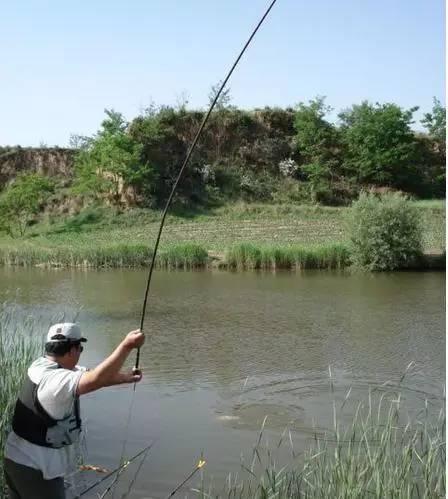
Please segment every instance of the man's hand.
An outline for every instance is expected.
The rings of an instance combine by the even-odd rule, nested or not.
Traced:
[[[128,372],[122,372],[118,374],[117,379],[116,379],[114,384],[129,383],[136,383],[142,380],[142,370],[133,368],[132,371]]]
[[[142,346],[145,340],[145,336],[138,329],[127,334],[120,344],[109,357],[108,357],[91,371],[83,373],[78,383],[77,390],[77,395],[83,395],[107,386],[111,386],[123,383],[134,383],[138,382],[142,379],[142,375],[141,371],[135,370],[128,372],[120,372],[122,366],[132,349],[138,348]]]
[[[139,328],[138,330],[132,331],[128,333],[123,341],[123,345],[129,350],[141,347],[145,341],[145,337],[143,333],[142,334]]]

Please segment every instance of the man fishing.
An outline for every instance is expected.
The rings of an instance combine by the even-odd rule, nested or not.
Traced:
[[[15,407],[12,423],[12,430],[8,437],[5,449],[4,469],[10,499],[65,499],[64,476],[74,471],[77,460],[77,447],[82,429],[79,402],[79,397],[104,387],[127,383],[139,382],[143,376],[139,370],[121,371],[123,364],[132,350],[143,346],[145,336],[138,330],[128,333],[109,357],[108,357],[91,371],[77,365],[83,349],[82,343],[88,340],[82,336],[80,327],[73,323],[62,323],[51,326],[48,332],[45,347],[45,356],[38,359],[31,364]]]

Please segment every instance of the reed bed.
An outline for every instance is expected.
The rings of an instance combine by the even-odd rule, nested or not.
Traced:
[[[298,270],[309,269],[340,269],[350,265],[349,250],[344,244],[332,244],[306,247],[300,246],[288,246],[284,247],[271,245],[258,245],[250,243],[241,243],[231,246],[226,255],[226,259],[227,265],[231,268],[242,270],[251,269],[294,269]]]
[[[0,447],[2,455],[7,435],[10,429],[13,408],[26,371],[31,362],[43,352],[43,344],[41,338],[37,334],[38,327],[35,321],[29,318],[22,320],[18,320],[17,315],[5,306],[0,306]],[[0,496],[5,497],[5,484],[3,472],[3,459],[0,459]]]
[[[106,246],[93,246],[49,248],[33,247],[25,245],[21,247],[6,247],[0,248],[0,264],[4,265],[27,266],[99,268],[131,268],[148,266],[152,256],[152,248],[142,244],[117,244]],[[161,249],[157,255],[156,264],[158,268],[165,268],[188,269],[206,266],[208,259],[207,251],[200,246],[195,244],[186,243],[169,245]]]
[[[412,418],[403,416],[401,393],[396,393],[387,400],[385,394],[375,399],[369,391],[368,401],[358,403],[351,421],[345,425],[341,423],[340,416],[333,403],[333,428],[323,433],[317,433],[306,450],[298,455],[294,449],[291,433],[285,430],[277,445],[271,448],[263,443],[263,425],[249,463],[242,462],[241,470],[242,476],[229,474],[225,489],[218,492],[211,486],[206,487],[204,478],[199,489],[193,489],[201,498],[256,499],[318,499],[366,498],[385,499],[440,498],[445,497],[446,471],[445,398],[441,399],[437,410],[428,411],[428,400],[418,414]],[[279,448],[289,444],[292,458],[290,465],[279,468],[276,462],[275,455]]]
[[[191,243],[185,243],[183,244],[173,245],[161,249],[157,257],[157,264],[159,268],[176,269],[188,269],[203,268],[207,266],[208,262],[208,251],[199,245]]]
[[[160,248],[156,260],[156,269],[177,269],[181,270],[202,269],[214,266],[240,270],[275,270],[280,269],[295,270],[318,269],[342,269],[350,265],[350,251],[347,244],[339,243],[307,246],[293,245],[273,245],[245,242],[233,244],[223,253],[210,252],[212,256],[218,254],[218,258],[209,256],[208,252],[203,245],[187,242],[177,244],[169,244]],[[24,244],[20,246],[0,246],[0,265],[13,266],[29,266],[75,268],[139,268],[149,266],[152,255],[152,248],[143,244],[123,244],[108,245],[85,245],[81,246],[65,245],[58,247],[43,247]],[[442,255],[424,255],[415,264],[415,269],[445,269],[445,254]]]

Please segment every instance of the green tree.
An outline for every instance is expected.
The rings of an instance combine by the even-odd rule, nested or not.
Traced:
[[[177,110],[168,106],[157,108],[152,107],[144,114],[134,119],[130,126],[129,131],[131,137],[134,142],[140,144],[142,148],[142,159],[145,164],[151,165],[153,178],[150,188],[150,195],[157,206],[162,207],[166,201],[193,139],[203,117],[203,112],[197,111]],[[191,203],[198,204],[203,201],[204,187],[202,175],[202,167],[205,162],[203,152],[204,142],[201,140],[177,188],[174,203],[183,205]]]
[[[419,212],[406,197],[398,193],[386,194],[379,197],[372,194],[361,193],[359,199],[353,203],[348,220],[351,244],[351,257],[354,264],[361,267],[376,271],[391,270],[408,267],[422,252],[422,225]]]
[[[54,183],[48,178],[36,173],[25,173],[18,176],[13,183],[6,188],[0,196],[0,229],[4,230],[12,237],[18,235],[23,236],[28,225],[32,219],[39,211],[45,199],[54,189]]]
[[[424,179],[424,183],[430,196],[445,197],[446,159],[446,108],[442,106],[439,100],[434,98],[432,112],[424,114],[424,118],[421,122],[428,131],[428,137],[420,137],[421,143],[427,158],[423,166]]]
[[[99,132],[89,139],[83,138],[82,145],[75,162],[75,169],[74,192],[92,196],[94,198],[100,198],[107,196],[115,202],[119,202],[122,191],[124,186],[140,187],[146,182],[151,180],[151,169],[141,162],[141,156],[142,146],[134,141],[127,132],[128,124],[121,113],[111,110],[105,110],[106,118],[102,123]]]
[[[340,157],[339,134],[335,126],[327,121],[324,117],[333,109],[326,105],[324,97],[318,97],[307,104],[299,103],[296,110],[294,124],[296,132],[296,143],[302,169],[310,183],[313,201],[320,201],[320,195],[331,190],[340,173]]]
[[[433,107],[431,113],[425,113],[424,118],[421,122],[428,131],[429,135],[435,142],[438,150],[443,156],[445,159],[446,151],[446,108],[442,106],[439,100],[434,97],[433,100]]]
[[[417,106],[406,111],[394,104],[378,104],[373,105],[365,100],[362,104],[356,105],[340,114],[342,138],[345,149],[345,167],[350,177],[360,184],[373,184],[381,186],[389,186],[399,189],[411,191],[418,181],[418,166],[420,158],[417,142],[411,127],[414,112],[418,109]]]

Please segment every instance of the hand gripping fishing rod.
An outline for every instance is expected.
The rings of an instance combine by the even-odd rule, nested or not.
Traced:
[[[276,2],[278,0],[273,0],[260,20],[242,49],[216,94],[212,103],[199,128],[189,149],[175,181],[168,199],[164,208],[152,257],[146,286],[140,324],[140,331],[144,332],[144,322],[150,286],[156,257],[160,239],[167,213],[178,184],[194,150],[201,134],[223,90],[243,55],[260,27]],[[136,360],[134,370],[138,370],[140,358],[140,348],[137,349]]]

